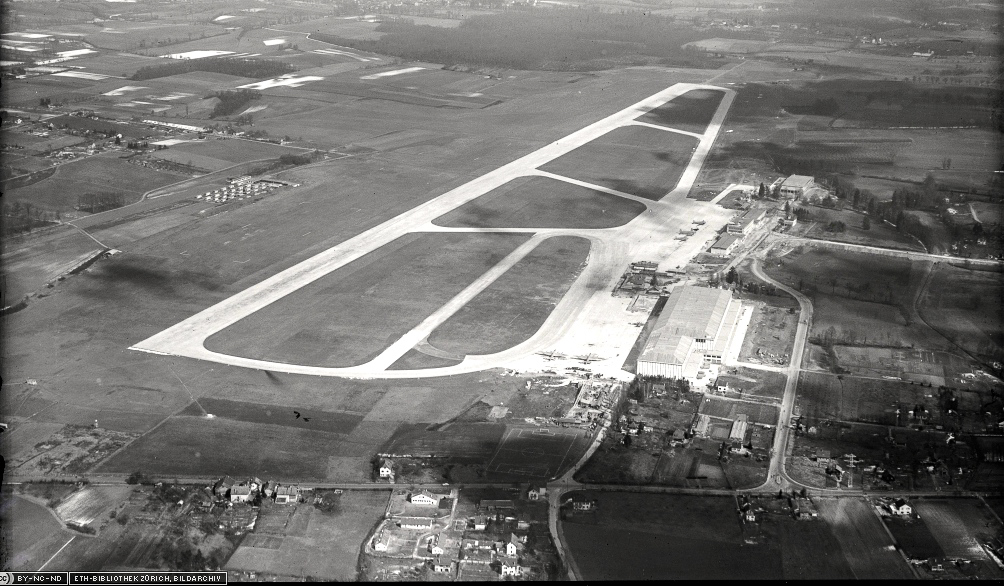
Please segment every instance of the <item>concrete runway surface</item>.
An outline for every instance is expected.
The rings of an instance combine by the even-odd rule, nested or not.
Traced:
[[[705,84],[679,83],[471,181],[252,286],[129,348],[156,354],[182,356],[231,365],[286,373],[370,379],[436,377],[501,367],[525,369],[547,367],[538,353],[557,348],[564,354],[594,354],[598,359],[589,369],[613,376],[626,374],[620,368],[639,331],[629,322],[644,319],[626,311],[629,299],[612,297],[610,292],[630,262],[638,260],[661,260],[662,268],[683,265],[699,252],[734,213],[709,203],[686,199],[736,94],[733,90]],[[354,367],[319,367],[254,359],[208,351],[203,344],[209,336],[370,252],[410,232],[523,232],[535,235],[370,362]],[[507,350],[490,355],[468,356],[456,366],[414,370],[386,369],[548,237],[572,234],[590,239],[591,247],[587,265],[538,331],[531,338]],[[541,175],[644,203],[648,210],[621,227],[605,229],[493,229],[443,228],[432,224],[432,220],[516,178],[531,175]],[[676,186],[658,202],[592,184],[537,170],[541,166],[619,127],[638,125],[700,137],[700,142]],[[718,90],[725,94],[706,131],[702,135],[634,121],[639,116],[695,88]],[[674,239],[682,228],[698,228],[698,234],[683,241]],[[691,226],[693,219],[705,219],[705,225]]]

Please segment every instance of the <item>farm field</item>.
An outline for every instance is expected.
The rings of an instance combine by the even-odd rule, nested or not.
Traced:
[[[96,521],[100,520],[113,509],[132,491],[132,486],[119,486],[88,486],[71,494],[55,507],[56,514],[65,522],[71,522],[81,526],[91,525]]]
[[[932,278],[928,284],[920,304],[920,314],[937,331],[968,351],[995,360],[1000,360],[1004,353],[1004,309],[999,301],[1004,295],[1001,273],[972,270],[939,262],[932,268]]]
[[[235,139],[220,140],[193,141],[171,146],[166,150],[159,151],[154,154],[156,158],[168,160],[184,164],[190,161],[196,166],[215,171],[243,162],[259,159],[277,158],[283,155],[297,155],[305,152],[299,149],[291,149],[268,143],[258,141]]]
[[[647,199],[657,201],[675,188],[698,143],[697,139],[675,133],[638,126],[630,126],[615,129],[583,146],[540,167],[544,171],[596,184]]]
[[[61,165],[51,177],[28,186],[10,190],[6,196],[49,210],[72,211],[80,196],[87,193],[100,194],[120,194],[126,197],[126,204],[136,201],[148,190],[179,181],[182,177],[133,165],[114,156],[97,155]]]
[[[381,453],[444,457],[460,461],[481,462],[488,461],[496,451],[506,431],[506,425],[494,423],[455,423],[432,430],[426,424],[402,425],[384,447],[380,449]]]
[[[518,178],[477,198],[434,220],[435,225],[448,227],[497,228],[547,228],[600,229],[622,226],[646,210],[644,204],[547,177],[530,176]]]
[[[69,226],[59,226],[42,232],[13,239],[5,243],[0,273],[3,284],[3,297],[2,306],[12,305],[27,295],[42,288],[47,284],[103,249],[95,241]]]
[[[179,414],[184,415],[197,416],[209,413],[216,417],[249,423],[270,424],[337,434],[350,434],[363,418],[362,414],[345,412],[328,412],[302,408],[281,408],[277,406],[235,401],[209,397],[200,397],[198,402],[191,405]],[[307,417],[310,421],[304,421],[302,417]]]
[[[727,497],[702,497],[615,493],[572,492],[572,498],[587,498],[598,501],[596,511],[587,513],[567,513],[560,522],[562,537],[584,580],[625,579],[778,579],[783,577],[780,552],[774,544],[745,545],[733,498]]]
[[[753,313],[739,356],[739,361],[772,364],[787,364],[794,342],[794,336],[798,320],[797,309],[787,302],[789,297],[760,298],[766,301],[755,300]],[[796,313],[791,313],[789,309],[795,309]]]
[[[497,482],[511,481],[516,482],[531,479],[546,481],[557,477],[577,461],[590,445],[593,434],[584,430],[563,428],[559,429],[547,429],[532,427],[508,426],[498,446],[497,450],[485,466],[486,479]]]
[[[350,446],[342,434],[334,434],[282,425],[251,423],[220,418],[209,419],[204,416],[177,415],[171,417],[149,434],[143,436],[98,466],[95,472],[129,474],[138,470],[148,474],[171,476],[214,478],[226,474],[236,477],[266,476],[278,479],[307,479],[322,480],[326,478],[328,456],[333,453],[350,453],[354,455],[365,455],[365,448]],[[230,446],[225,450],[217,450],[211,446],[224,444]],[[292,459],[289,454],[298,454]]]
[[[680,130],[703,134],[717,109],[724,95],[721,91],[699,89],[690,91],[640,116],[637,121],[661,125]]]
[[[871,505],[864,500],[851,498],[819,499],[816,502],[821,519],[828,524],[842,551],[856,579],[909,579],[914,577],[909,567],[897,551],[888,549],[892,543],[882,526],[878,517],[871,509]]]
[[[205,346],[218,352],[291,363],[325,366],[350,366],[363,363],[375,357],[394,340],[413,328],[529,238],[526,234],[475,234],[413,233],[405,236],[340,268],[267,307],[208,338]]]
[[[956,499],[946,500],[924,499],[913,502],[915,509],[947,557],[973,560],[979,565],[981,578],[1001,579],[1004,574],[990,558],[980,544],[990,542],[1001,529],[1000,521],[987,506],[977,499]]]
[[[17,571],[36,571],[75,535],[64,528],[45,506],[12,493],[6,486],[1,496],[3,505],[0,509],[0,519],[7,528],[17,526],[18,531],[4,531],[5,569]]]
[[[430,334],[427,341],[433,348],[457,355],[486,354],[503,351],[528,339],[539,329],[584,267],[590,248],[590,242],[583,238],[572,236],[560,236],[547,239]]]
[[[361,544],[372,529],[383,517],[388,497],[387,491],[345,491],[339,494],[324,492],[324,499],[336,498],[339,502],[333,512],[322,511],[307,503],[298,504],[292,521],[284,528],[268,532],[269,541],[247,539],[234,553],[224,567],[228,570],[250,571],[285,576],[309,576],[316,580],[355,581]],[[253,537],[259,535],[257,531],[248,536]],[[272,504],[271,508],[283,506]]]

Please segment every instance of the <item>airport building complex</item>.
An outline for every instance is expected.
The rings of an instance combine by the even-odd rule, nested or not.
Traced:
[[[733,299],[730,291],[718,289],[689,286],[676,287],[669,297],[637,362],[637,374],[643,376],[663,376],[673,378],[695,378],[703,363],[720,364],[730,347],[741,315],[741,303]]]

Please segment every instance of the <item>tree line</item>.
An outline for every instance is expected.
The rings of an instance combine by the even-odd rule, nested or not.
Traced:
[[[377,40],[350,39],[327,34],[311,33],[312,39],[412,60],[440,63],[446,66],[464,66],[511,69],[580,71],[604,69],[614,65],[613,59],[641,56],[655,58],[666,64],[688,67],[706,67],[719,62],[712,56],[699,51],[680,48],[684,44],[707,36],[660,16],[638,13],[612,14],[583,9],[529,9],[468,18],[455,28],[416,25],[405,19],[382,23],[376,30],[387,33]]]
[[[206,57],[208,58],[176,60],[161,64],[142,67],[129,78],[134,81],[141,81],[199,71],[203,72],[216,73],[256,79],[262,79],[276,77],[297,71],[293,66],[283,61],[247,58],[217,57]]]
[[[29,233],[35,228],[51,225],[60,221],[60,216],[59,212],[48,211],[15,199],[12,203],[3,202],[2,207],[3,222],[1,224],[3,237],[12,235]]]
[[[253,100],[260,99],[262,94],[254,90],[244,89],[242,90],[226,90],[213,93],[210,97],[216,98],[220,100],[215,106],[210,116],[212,118],[232,114],[242,109]]]

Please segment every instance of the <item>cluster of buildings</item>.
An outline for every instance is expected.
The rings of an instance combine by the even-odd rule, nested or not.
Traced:
[[[650,261],[638,261],[632,263],[623,275],[612,293],[616,296],[631,296],[642,294],[658,296],[665,293],[665,287],[679,281],[680,275],[673,271],[658,271],[658,263]]]
[[[262,481],[258,478],[250,478],[246,480],[238,481],[228,476],[224,476],[213,485],[212,490],[214,498],[218,501],[222,501],[232,504],[242,504],[253,503],[259,498],[267,498],[278,504],[295,504],[301,501],[302,491],[297,485],[283,485],[273,481]]]
[[[196,195],[196,199],[217,203],[225,203],[232,200],[242,200],[251,198],[260,195],[265,195],[283,184],[265,180],[255,181],[250,177],[245,176],[236,179],[232,179],[227,187],[222,188],[207,192],[203,194]]]

